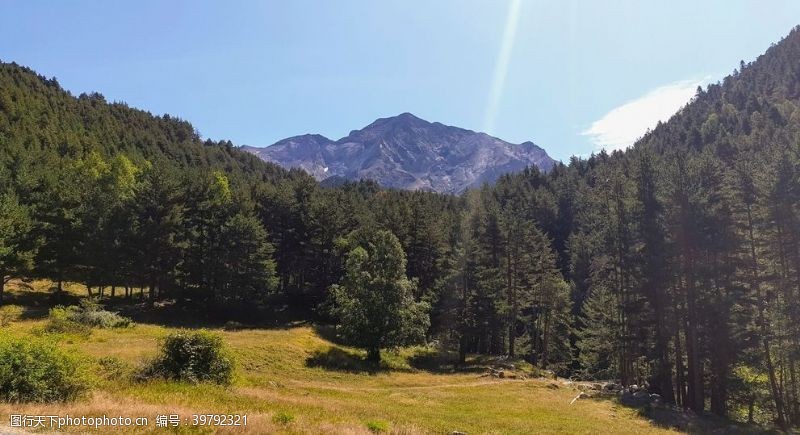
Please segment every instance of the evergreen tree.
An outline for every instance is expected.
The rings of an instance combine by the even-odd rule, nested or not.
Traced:
[[[232,300],[243,302],[263,300],[276,287],[275,266],[271,256],[274,247],[267,241],[266,232],[254,216],[238,213],[230,218],[223,227],[221,233],[221,238],[226,243],[219,260],[222,264],[220,283],[223,301]]]
[[[0,197],[0,305],[2,305],[5,285],[11,277],[17,277],[30,271],[33,265],[33,259],[36,247],[35,235],[32,233],[33,225],[28,209],[19,203],[15,195],[11,193],[2,193]]]

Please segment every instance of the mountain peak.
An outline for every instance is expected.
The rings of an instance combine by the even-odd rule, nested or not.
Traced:
[[[409,112],[404,112],[396,116],[396,118],[406,120],[410,120],[414,119],[418,120],[421,118],[416,117],[416,116]]]
[[[505,173],[520,171],[529,166],[535,166],[544,171],[549,170],[556,162],[542,149],[531,141],[516,145],[485,134],[422,119],[408,112],[394,116],[378,119],[362,129],[351,131],[349,135],[336,141],[317,135],[302,135],[282,140],[267,148],[246,149],[265,160],[285,166],[302,168],[319,180],[335,177],[347,179],[371,179],[386,187],[416,190],[429,190],[446,193],[458,193],[486,182],[492,182]]]
[[[398,115],[384,118],[379,118],[361,130],[365,130],[381,126],[393,126],[416,125],[430,125],[431,123],[408,112],[405,112]]]

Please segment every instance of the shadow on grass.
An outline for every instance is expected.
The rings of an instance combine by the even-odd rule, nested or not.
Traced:
[[[305,363],[307,367],[318,368],[323,368],[327,370],[361,374],[365,373],[370,374],[376,374],[380,372],[386,372],[390,370],[367,360],[364,356],[334,346],[326,350],[319,350],[315,352],[307,358]]]
[[[480,361],[469,360],[464,363],[460,363],[456,354],[447,352],[443,353],[431,349],[426,351],[419,352],[408,358],[409,365],[417,370],[438,374],[471,373],[481,373],[486,372],[488,366]]]
[[[98,300],[104,308],[130,318],[140,324],[150,324],[168,327],[177,327],[193,329],[218,327],[232,330],[255,329],[288,329],[306,324],[308,316],[304,313],[293,311],[282,305],[232,303],[222,304],[203,299],[186,299],[179,301],[173,299],[159,300],[152,304],[145,298],[136,293],[129,297],[119,293],[112,297],[107,293]],[[55,287],[37,289],[22,280],[15,280],[12,286],[8,286],[4,296],[4,305],[17,305],[23,308],[21,319],[28,320],[35,320],[47,318],[49,310],[56,306],[78,305],[86,296],[66,291],[58,292]]]
[[[700,435],[712,433],[729,435],[740,434],[777,434],[784,433],[776,429],[738,422],[710,414],[699,415],[692,412],[673,407],[648,405],[642,406],[627,404],[618,400],[600,397],[598,399],[613,400],[621,406],[635,409],[639,415],[659,427],[679,431],[683,433]]]
[[[325,340],[338,345],[345,346],[349,345],[337,333],[335,325],[320,323],[316,323],[318,324],[314,324],[314,330],[317,335]]]
[[[372,373],[394,371],[422,371],[437,374],[470,373],[481,373],[486,371],[488,366],[497,366],[485,358],[471,358],[464,364],[459,364],[457,354],[453,352],[442,352],[436,349],[428,347],[415,347],[398,350],[383,350],[381,363],[378,367],[365,359],[365,354],[346,349],[350,344],[342,339],[338,334],[334,325],[326,324],[315,324],[314,329],[318,336],[335,345],[326,351],[318,351],[306,360],[306,365],[310,367],[319,367],[335,371],[342,371],[354,373]]]
[[[116,298],[108,300],[103,300],[103,304],[110,310],[116,311],[140,324],[151,324],[160,326],[192,329],[209,328],[223,328],[229,330],[268,329],[289,329],[303,325],[307,323],[298,315],[283,307],[274,307],[256,304],[210,304],[203,301],[184,300],[179,302],[174,300],[159,301],[153,304],[146,301],[139,301],[135,299]]]
[[[64,306],[78,304],[80,299],[74,295],[64,292],[58,292],[54,290],[50,292],[45,292],[29,291],[17,289],[6,293],[4,300],[4,305],[17,305],[24,308],[20,318],[23,320],[35,320],[47,318],[50,308],[60,305]]]

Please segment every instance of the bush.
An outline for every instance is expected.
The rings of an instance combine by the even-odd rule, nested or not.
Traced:
[[[286,412],[280,412],[273,415],[272,421],[277,424],[286,425],[292,423],[295,419],[294,415]]]
[[[110,356],[101,357],[97,362],[100,376],[107,380],[115,380],[124,379],[129,376],[131,373],[129,366],[119,358]]]
[[[50,309],[47,323],[44,328],[45,332],[52,333],[60,333],[82,335],[88,335],[91,333],[91,329],[87,326],[72,320],[70,309],[62,306],[58,306]]]
[[[9,326],[12,322],[16,321],[22,316],[23,310],[20,306],[14,305],[5,305],[0,307],[0,327],[5,327]]]
[[[133,326],[133,321],[114,312],[103,310],[101,306],[93,300],[87,299],[82,299],[79,307],[70,307],[70,319],[74,321],[91,327],[104,328],[123,328]]]
[[[369,430],[374,433],[378,433],[387,432],[389,429],[389,425],[387,422],[379,420],[366,421],[366,425]]]
[[[50,310],[49,321],[45,328],[46,332],[86,334],[90,332],[87,327],[106,328],[123,328],[133,326],[131,319],[122,316],[116,313],[108,311],[102,309],[100,305],[89,299],[82,299],[79,306],[71,306],[67,307],[59,306]]]
[[[77,322],[87,326],[99,328],[126,328],[132,326],[133,322],[130,319],[113,312],[102,310],[95,311],[77,311],[71,318]]]
[[[81,396],[89,388],[85,376],[81,371],[77,359],[58,350],[52,342],[39,340],[6,338],[0,341],[0,400],[13,403],[24,402],[60,402],[73,400]]]
[[[143,373],[143,378],[161,377],[167,379],[196,383],[201,382],[211,382],[224,385],[230,384],[233,373],[233,361],[224,347],[222,338],[218,335],[203,331],[181,331],[170,334],[162,343],[159,356],[146,367]]]

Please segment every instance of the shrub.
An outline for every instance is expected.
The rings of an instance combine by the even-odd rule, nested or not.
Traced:
[[[205,331],[180,331],[171,334],[161,343],[160,355],[147,366],[142,374],[144,378],[161,377],[167,379],[196,383],[201,382],[211,382],[224,385],[230,384],[233,373],[233,361],[224,347],[222,338],[218,335]]]
[[[291,414],[286,412],[280,412],[273,415],[272,421],[277,424],[287,425],[294,421],[295,417]]]
[[[82,335],[88,335],[91,333],[91,329],[87,326],[72,320],[70,309],[62,306],[58,306],[50,309],[47,323],[44,328],[45,332],[52,333],[60,333]]]
[[[132,326],[133,322],[130,319],[113,312],[102,310],[95,311],[76,311],[71,318],[77,322],[87,326],[101,328],[124,328]]]
[[[387,422],[379,420],[372,420],[365,423],[367,427],[371,432],[376,433],[387,432],[389,428],[389,424]]]
[[[70,307],[70,311],[69,316],[71,320],[91,327],[104,328],[123,328],[133,326],[133,321],[114,312],[103,310],[101,306],[93,300],[87,299],[82,299],[79,307]]]
[[[100,358],[97,362],[99,369],[99,373],[102,378],[109,380],[117,380],[125,378],[131,374],[128,364],[116,357],[108,356]]]
[[[49,321],[45,329],[47,332],[58,333],[64,333],[87,334],[91,332],[88,328],[94,327],[97,328],[123,328],[133,326],[131,319],[122,316],[116,313],[108,311],[102,309],[100,305],[89,299],[82,299],[79,306],[72,305],[68,307],[58,306],[50,310]]]
[[[12,322],[16,321],[22,316],[23,310],[20,306],[14,305],[6,305],[0,307],[0,327],[5,327],[9,326]]]
[[[76,358],[60,351],[52,342],[39,340],[6,338],[0,341],[0,400],[13,403],[24,402],[60,402],[73,400],[81,396],[88,388],[88,384]]]

